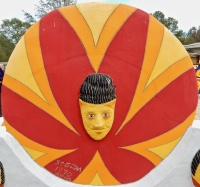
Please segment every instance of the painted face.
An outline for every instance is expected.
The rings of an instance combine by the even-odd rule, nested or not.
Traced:
[[[111,130],[114,118],[114,111],[115,107],[116,99],[113,100],[109,102],[101,104],[93,104],[87,103],[79,99],[79,101],[81,112],[83,122],[85,129],[90,136],[94,139],[96,140],[100,140],[104,138],[108,133]]]

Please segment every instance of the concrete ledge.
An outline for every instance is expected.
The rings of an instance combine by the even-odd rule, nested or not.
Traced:
[[[61,179],[55,176],[43,168],[38,165],[26,152],[14,137],[10,133],[6,132],[5,127],[0,126],[0,145],[1,149],[0,154],[0,161],[4,164],[6,182],[5,183],[5,187],[45,187],[49,186],[50,187],[79,187],[83,186],[87,187],[91,185],[81,185],[69,182]],[[192,187],[193,185],[191,178],[191,170],[190,168],[192,160],[195,154],[200,148],[199,138],[200,136],[200,120],[195,120],[192,126],[188,128],[188,129],[181,140],[169,156],[163,161],[159,165],[140,180],[136,182],[122,185],[119,186],[123,187]],[[4,120],[0,119],[0,123]]]

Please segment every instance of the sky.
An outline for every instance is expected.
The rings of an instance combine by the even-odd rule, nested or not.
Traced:
[[[192,27],[194,26],[196,27],[200,26],[200,13],[199,9],[200,5],[200,0],[78,0],[78,3],[93,2],[118,2],[136,7],[141,9],[148,13],[153,13],[158,10],[162,12],[163,12],[166,17],[172,17],[177,20],[178,20],[178,27],[186,32]],[[22,20],[24,19],[22,11],[23,10],[30,13],[30,14],[34,15],[35,11],[34,4],[38,4],[39,0],[0,0],[0,25],[2,22],[2,20],[6,19],[10,19],[14,17],[18,18]]]

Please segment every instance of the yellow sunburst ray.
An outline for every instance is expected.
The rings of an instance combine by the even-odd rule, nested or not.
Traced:
[[[39,21],[31,27],[17,45],[9,61],[8,66],[6,69],[5,76],[2,84],[35,105],[59,121],[72,131],[78,134],[72,125],[68,121],[61,110],[56,101],[52,93],[47,77],[44,66],[40,47],[39,34]]]
[[[136,90],[131,106],[124,121],[119,129],[116,134],[118,134],[127,122],[131,120],[138,111],[146,104],[157,94],[174,80],[187,71],[192,68],[192,63],[189,56],[183,47],[180,46],[180,50],[176,51],[176,56],[169,56],[174,54],[165,48],[172,45],[165,40],[169,39],[174,46],[180,45],[179,41],[170,33],[160,24],[160,26],[157,22],[154,17],[150,17],[148,36],[145,53],[144,60],[141,73]],[[174,49],[172,46],[172,50]],[[169,59],[166,61],[165,59]]]
[[[126,146],[120,148],[123,148],[133,152],[137,153],[146,158],[150,161],[156,166],[157,165],[171,152],[178,142],[176,140],[180,139],[186,131],[188,127],[192,125],[192,122],[196,113],[196,109],[195,111],[191,113],[189,117],[186,119],[179,125],[173,129],[159,136],[149,140],[133,145]],[[153,152],[152,149],[160,146],[163,146],[164,148],[168,148],[169,149],[165,150],[165,155],[162,159],[162,153],[157,153],[160,151],[162,151],[162,149],[157,150],[157,152]],[[169,147],[169,143],[171,143],[170,145]]]
[[[86,51],[88,57],[92,66],[97,73],[101,63],[101,62],[109,45],[114,37],[121,27],[129,17],[136,9],[135,8],[120,4],[121,5],[115,4],[106,4],[107,8],[105,10],[106,14],[102,17],[102,12],[97,10],[94,17],[92,12],[88,12],[87,16],[86,16],[84,4],[75,6],[59,8],[58,10],[69,23],[73,28],[80,39]],[[101,4],[97,3],[93,3],[91,4],[87,4],[87,7],[91,6],[96,9],[98,9],[98,6],[104,5],[104,3]],[[96,22],[101,25],[98,29],[94,28],[95,21]],[[99,40],[95,47],[95,40],[97,43],[97,39]],[[94,40],[92,39],[94,35]],[[123,12],[123,14],[120,13]],[[85,15],[85,20],[84,18]]]
[[[120,184],[111,174],[107,168],[106,167],[98,151],[97,151],[94,156],[93,158],[87,166],[83,171],[73,182],[81,184],[89,184],[93,181],[94,183],[94,178],[98,172],[98,176],[100,177],[101,182],[105,185],[115,185]]]
[[[7,130],[7,131],[11,133],[19,142],[22,146],[27,148],[29,149],[25,149],[30,155],[33,159],[34,161],[35,159],[37,163],[44,167],[45,166],[52,161],[63,156],[72,152],[76,150],[77,149],[66,150],[62,150],[56,149],[41,145],[42,144],[37,143],[26,137],[15,129],[5,120],[4,119],[3,126],[5,126]]]

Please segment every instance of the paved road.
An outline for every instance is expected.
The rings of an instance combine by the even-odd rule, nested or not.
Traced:
[[[196,120],[200,120],[200,95],[199,93],[198,99],[198,103],[197,112],[195,118]]]

